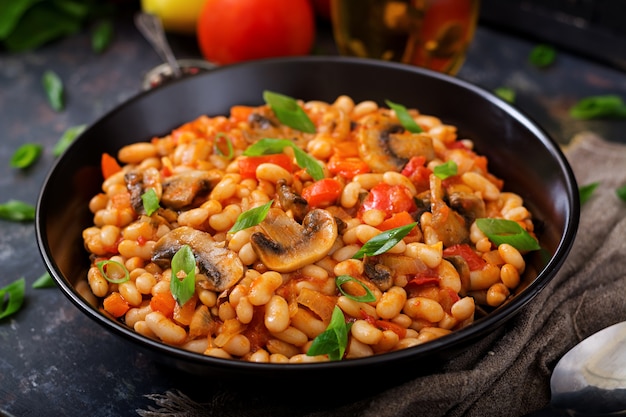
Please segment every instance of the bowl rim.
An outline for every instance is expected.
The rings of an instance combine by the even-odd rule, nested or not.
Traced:
[[[484,88],[459,78],[422,68],[399,63],[363,58],[318,55],[312,56],[270,58],[222,66],[194,76],[175,80],[149,90],[143,90],[115,106],[93,122],[72,142],[61,156],[56,159],[46,176],[37,199],[35,221],[37,244],[45,265],[54,280],[67,298],[91,319],[141,347],[167,354],[173,359],[180,359],[188,363],[217,369],[274,372],[284,375],[301,374],[310,371],[318,372],[358,369],[383,363],[395,363],[433,355],[438,351],[457,347],[468,340],[477,337],[490,327],[496,328],[519,313],[551,280],[565,261],[574,241],[579,223],[580,209],[577,183],[572,169],[558,144],[537,124],[525,113]],[[275,66],[294,64],[321,63],[332,65],[352,64],[387,68],[396,71],[411,72],[424,76],[436,78],[471,91],[500,108],[522,125],[541,141],[557,163],[565,180],[565,185],[568,191],[567,214],[564,224],[564,232],[560,237],[554,253],[527,288],[514,297],[501,308],[465,327],[442,337],[414,347],[375,355],[368,357],[337,361],[291,364],[257,363],[233,359],[223,359],[189,351],[148,338],[102,314],[79,295],[73,285],[64,277],[50,253],[45,226],[45,217],[42,212],[48,191],[47,185],[54,176],[65,155],[70,152],[77,142],[102,123],[133,104],[162,90],[174,88],[181,83],[188,83],[199,77],[210,77],[214,74],[242,67]]]

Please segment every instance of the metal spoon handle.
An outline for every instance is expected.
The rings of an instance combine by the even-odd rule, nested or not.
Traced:
[[[183,74],[167,41],[160,19],[155,15],[143,12],[140,12],[135,15],[135,24],[139,30],[150,43],[161,57],[171,68],[173,76],[177,78]]]

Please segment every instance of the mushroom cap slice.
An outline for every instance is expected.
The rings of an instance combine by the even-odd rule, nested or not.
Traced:
[[[271,208],[265,219],[257,226],[262,230],[252,234],[250,239],[252,247],[264,264],[270,269],[280,272],[291,272],[322,259],[328,254],[338,236],[337,224],[334,217],[327,211],[322,209],[313,209],[305,216],[301,225],[286,214],[283,210],[276,208]]]
[[[184,208],[192,205],[197,197],[201,197],[209,193],[220,180],[220,175],[218,172],[195,170],[190,170],[179,173],[166,178],[163,182],[163,193],[161,197],[161,202],[164,206],[176,210]]]
[[[157,241],[152,259],[157,264],[169,263],[178,250],[184,245],[189,245],[193,253],[200,272],[207,276],[208,282],[204,283],[205,288],[219,292],[226,290],[236,284],[244,276],[244,267],[237,253],[226,248],[220,243],[214,241],[210,234],[187,226],[183,226],[172,230]]]

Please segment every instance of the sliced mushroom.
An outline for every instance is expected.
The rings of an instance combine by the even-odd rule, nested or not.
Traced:
[[[244,273],[244,266],[236,253],[224,247],[221,243],[215,242],[209,234],[186,226],[182,226],[175,229],[166,234],[157,241],[152,259],[156,263],[160,265],[168,265],[172,258],[183,245],[189,245],[193,253],[200,272],[208,278],[205,288],[218,292],[223,291],[231,287],[241,279]]]
[[[392,287],[393,283],[393,274],[391,268],[387,266],[380,263],[370,261],[371,259],[370,257],[364,266],[364,270],[365,276],[371,280],[381,291],[385,291]]]
[[[127,188],[130,194],[131,204],[134,210],[138,213],[145,213],[143,205],[142,196],[148,188],[153,188],[159,197],[162,193],[161,180],[161,176],[158,170],[154,166],[141,171],[137,169],[127,172],[124,177]]]
[[[444,191],[440,179],[431,173],[430,178],[430,198],[432,217],[430,224],[425,229],[430,229],[428,232],[424,230],[424,235],[429,237],[426,243],[433,243],[437,241],[443,241],[444,248],[460,243],[468,242],[469,237],[469,228],[464,218],[458,213],[447,205],[444,200]]]
[[[472,193],[455,191],[449,194],[448,199],[450,206],[461,214],[466,217],[467,224],[472,224],[475,219],[479,218],[486,217],[486,210],[484,200],[480,197]]]
[[[294,192],[286,183],[284,179],[279,179],[277,183],[277,194],[280,205],[284,211],[291,211],[295,220],[301,223],[309,209],[308,202],[300,195]]]
[[[287,215],[284,211],[277,208],[271,208],[265,219],[257,226],[262,230],[252,234],[250,239],[253,248],[265,266],[279,272],[291,272],[324,258],[333,246],[338,234],[336,220],[328,211],[321,209],[314,209],[306,215],[301,225]]]
[[[393,122],[389,116],[377,114],[364,118],[357,131],[357,135],[359,146],[359,155],[369,166],[373,172],[400,171],[413,156],[424,156],[427,162],[435,158],[435,153],[432,138],[424,133],[413,133],[405,132],[401,126]]]
[[[190,170],[173,175],[167,178],[163,183],[163,194],[161,198],[161,203],[165,206],[176,210],[191,206],[196,198],[207,195],[210,191],[220,180],[220,176],[216,173],[209,171]]]

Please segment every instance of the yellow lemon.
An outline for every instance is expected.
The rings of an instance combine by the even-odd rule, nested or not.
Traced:
[[[141,0],[141,7],[143,11],[157,16],[161,19],[164,29],[168,32],[193,35],[196,31],[197,20],[205,0]]]

